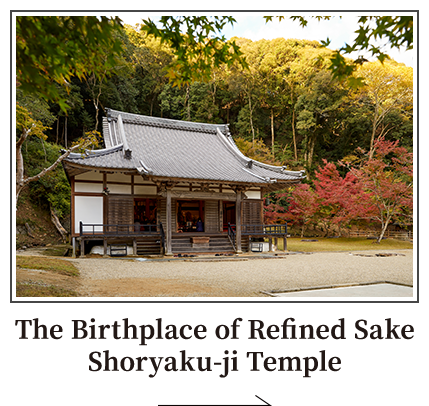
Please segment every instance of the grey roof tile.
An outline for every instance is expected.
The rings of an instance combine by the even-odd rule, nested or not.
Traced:
[[[244,156],[238,149],[229,134],[228,126],[223,124],[210,124],[189,122],[144,116],[109,110],[108,117],[103,120],[103,127],[106,149],[90,152],[85,156],[78,154],[71,154],[66,161],[74,166],[79,165],[96,168],[105,168],[130,170],[137,169],[156,178],[175,178],[212,181],[219,181],[256,184],[277,182],[282,183],[297,182],[304,178],[303,172],[288,171],[281,167],[272,166],[254,161],[249,165],[250,159]],[[122,147],[124,142],[131,151],[131,157],[127,159]],[[125,136],[123,140],[117,120],[121,116]]]

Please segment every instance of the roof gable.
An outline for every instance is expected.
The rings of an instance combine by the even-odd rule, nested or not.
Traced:
[[[79,154],[71,154],[66,161],[72,164],[100,168],[136,170],[144,176],[156,178],[166,178],[243,183],[290,183],[299,182],[304,176],[303,172],[288,171],[283,167],[268,165],[252,160],[241,153],[235,144],[229,132],[228,125],[199,123],[144,116],[108,109],[108,113],[103,122],[104,150],[94,151],[83,157]]]

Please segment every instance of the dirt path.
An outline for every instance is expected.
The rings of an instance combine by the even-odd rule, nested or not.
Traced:
[[[152,260],[125,258],[87,258],[69,259],[80,271],[80,278],[60,275],[45,271],[17,269],[17,281],[49,284],[75,291],[82,297],[267,297],[262,291],[281,290],[343,284],[385,281],[409,285],[413,285],[413,250],[398,250],[389,252],[330,252],[307,254],[299,254],[267,259],[258,259],[249,257]],[[384,253],[388,256],[375,256]]]
[[[222,290],[212,287],[208,287],[197,284],[187,283],[160,278],[146,278],[142,279],[130,278],[123,278],[112,280],[104,280],[86,281],[79,291],[83,296],[100,297],[209,297],[234,296],[234,291]]]
[[[413,258],[411,250],[395,251],[393,256],[378,257],[375,252],[347,253],[321,253],[294,255],[289,255],[280,258],[264,259],[241,258],[226,260],[213,259],[201,260],[142,261],[126,259],[98,258],[77,259],[73,261],[80,270],[82,286],[79,291],[83,296],[111,297],[267,297],[262,291],[276,290],[341,284],[383,281],[413,285]]]

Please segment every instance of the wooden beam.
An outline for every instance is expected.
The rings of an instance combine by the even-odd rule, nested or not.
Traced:
[[[236,194],[230,193],[205,192],[198,191],[194,192],[183,191],[179,191],[170,191],[172,198],[181,199],[185,199],[208,200],[217,200],[236,201]],[[167,191],[162,189],[159,193],[160,196],[165,197],[167,196]]]

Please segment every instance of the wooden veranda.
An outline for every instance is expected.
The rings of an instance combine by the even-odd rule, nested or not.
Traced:
[[[245,247],[251,252],[252,239],[268,239],[269,245],[269,251],[272,251],[273,239],[283,238],[283,245],[285,252],[287,248],[287,225],[265,225],[245,224],[240,227],[240,236],[238,236],[236,224],[228,224],[228,231],[213,233],[204,232],[184,233],[171,233],[171,254],[182,253],[198,253],[203,254],[216,253],[241,252],[241,246]],[[79,222],[79,231],[80,255],[85,256],[85,241],[103,241],[103,255],[107,256],[109,245],[111,253],[113,248],[119,245],[133,244],[133,255],[143,255],[148,254],[165,255],[167,251],[167,243],[163,224],[86,224]],[[76,246],[73,244],[73,256],[76,256]]]

